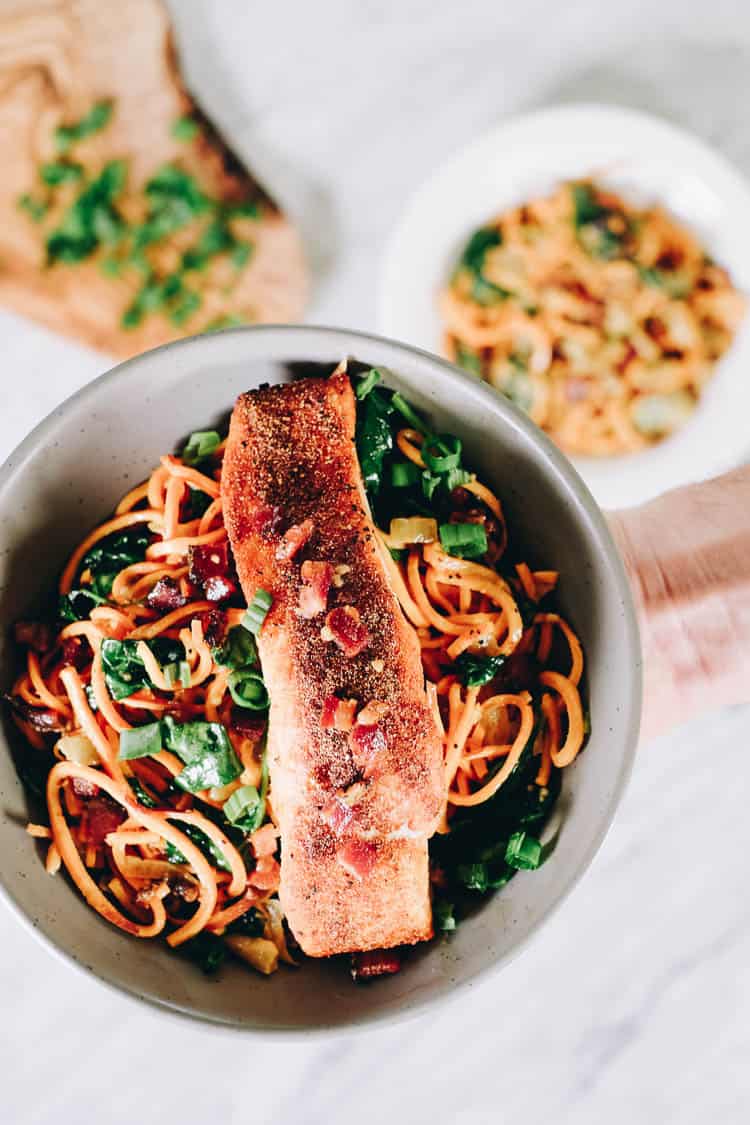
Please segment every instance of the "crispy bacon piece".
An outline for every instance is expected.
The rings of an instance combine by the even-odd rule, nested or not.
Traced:
[[[264,855],[258,858],[255,869],[249,874],[248,881],[256,889],[273,891],[278,888],[280,876],[280,867],[273,855]]]
[[[356,607],[349,605],[336,607],[329,612],[326,619],[326,625],[331,634],[332,639],[347,657],[354,657],[363,651],[370,643],[370,634]]]
[[[177,581],[168,575],[159,579],[151,589],[146,598],[147,605],[161,613],[167,613],[183,607],[189,599],[183,594]]]
[[[288,528],[276,550],[276,558],[280,560],[291,560],[308,541],[313,533],[314,527],[314,520],[307,518],[300,524],[295,524]]]
[[[99,792],[99,788],[87,779],[74,776],[71,781],[73,791],[77,797],[85,800],[96,796]]]
[[[224,542],[202,546],[193,546],[189,548],[189,578],[203,593],[207,600],[217,602],[225,601],[238,593],[238,582],[234,574],[234,567],[229,555],[228,543]]]
[[[265,731],[267,723],[265,718],[259,716],[246,708],[233,706],[229,726],[237,733],[253,742],[259,741]]]
[[[365,778],[371,777],[377,766],[378,757],[387,749],[387,741],[382,727],[378,724],[365,724],[357,723],[353,728],[349,737],[349,742],[355,762]]]
[[[333,729],[347,732],[351,730],[354,724],[354,718],[357,705],[356,699],[341,699],[334,695],[330,695],[324,700],[321,717],[321,726],[325,729]]]
[[[402,962],[400,950],[396,949],[383,949],[357,953],[352,956],[351,974],[354,981],[367,981],[385,975],[394,974],[400,970]]]
[[[378,850],[377,845],[372,841],[356,837],[350,837],[340,848],[337,855],[338,863],[358,881],[362,881],[371,871],[377,862]]]
[[[299,592],[298,603],[298,615],[306,619],[311,619],[326,610],[329,591],[334,578],[334,568],[329,562],[305,560],[300,571],[303,582]]]
[[[355,814],[354,809],[338,796],[335,796],[322,811],[322,817],[324,821],[331,829],[336,836],[342,836],[351,823]]]
[[[209,646],[213,648],[219,648],[224,642],[226,638],[227,628],[227,620],[225,615],[220,609],[213,609],[203,613],[200,617],[204,639]]]
[[[104,795],[99,795],[91,798],[87,801],[82,818],[81,831],[82,837],[86,842],[98,847],[103,844],[108,834],[114,832],[126,818],[126,814],[124,810]]]
[[[17,715],[38,732],[45,734],[61,731],[65,729],[64,720],[58,712],[50,708],[32,706],[19,696],[6,694],[3,696]]]
[[[44,654],[50,650],[54,642],[53,634],[49,625],[41,622],[17,622],[14,628],[14,632],[16,643],[39,654]]]
[[[278,529],[283,517],[282,509],[276,505],[262,505],[257,507],[248,522],[249,529],[262,537],[267,538],[278,533]]]
[[[88,641],[82,637],[65,637],[62,642],[62,660],[65,665],[69,665],[75,667],[77,671],[82,671],[92,660],[93,654]]]
[[[361,710],[357,716],[357,723],[366,726],[376,724],[388,715],[390,708],[388,704],[382,701],[371,699]]]

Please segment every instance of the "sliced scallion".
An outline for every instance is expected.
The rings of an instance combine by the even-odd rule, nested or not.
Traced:
[[[269,703],[269,697],[260,673],[243,670],[231,673],[228,679],[228,686],[230,694],[235,703],[240,707],[252,710],[267,710]]]
[[[265,814],[265,801],[254,785],[243,785],[233,792],[223,806],[223,813],[229,822],[247,832],[253,832],[259,827]]]
[[[273,600],[271,595],[264,588],[258,588],[241,622],[244,628],[254,635],[258,635],[269,611]]]
[[[391,467],[391,485],[398,488],[412,486],[420,479],[421,472],[418,466],[411,462],[395,462]]]
[[[425,439],[421,448],[421,453],[427,467],[435,473],[442,474],[458,468],[461,458],[462,444],[459,438],[448,434],[437,437],[429,437]]]
[[[543,847],[539,840],[523,831],[513,833],[509,840],[505,854],[505,862],[510,866],[518,870],[534,870],[538,868],[543,860]]]
[[[182,458],[185,464],[192,466],[211,455],[215,452],[221,441],[220,435],[215,431],[196,431],[191,434],[182,452]]]
[[[379,382],[381,378],[381,373],[377,368],[373,368],[366,373],[358,383],[355,389],[355,393],[358,400],[362,400],[368,396],[373,389]]]
[[[442,546],[447,553],[458,557],[469,558],[476,558],[485,554],[488,548],[487,535],[485,529],[481,524],[469,523],[440,524],[439,534]]]
[[[392,406],[406,419],[410,426],[426,436],[430,436],[430,431],[410,404],[397,392],[393,394],[391,401]]]

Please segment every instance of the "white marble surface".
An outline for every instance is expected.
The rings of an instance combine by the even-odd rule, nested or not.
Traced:
[[[29,940],[6,911],[0,911],[0,1120],[11,1125],[112,1125],[214,1121],[305,1125],[508,1122],[607,1125],[737,1125],[750,1119],[750,916],[745,857],[750,847],[746,711],[738,709],[644,747],[623,809],[590,875],[529,951],[484,988],[415,1022],[363,1035],[307,1042],[242,1039],[169,1021],[119,998],[65,968]],[[173,0],[194,89],[276,191],[301,215],[317,269],[311,321],[374,328],[375,286],[382,244],[407,195],[447,152],[508,112],[564,98],[610,99],[665,113],[715,142],[750,173],[750,11],[745,0],[590,0],[503,2],[499,0],[349,0],[259,5],[240,0]],[[4,364],[0,396],[0,458],[61,398],[108,366],[105,360],[0,312]]]

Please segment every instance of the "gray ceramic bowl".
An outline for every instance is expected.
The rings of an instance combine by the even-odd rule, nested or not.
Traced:
[[[157,944],[129,938],[102,921],[75,893],[64,876],[47,877],[38,850],[22,829],[30,810],[10,757],[15,730],[0,734],[0,878],[8,904],[54,951],[118,989],[175,1012],[238,1029],[318,1029],[375,1022],[428,1005],[507,962],[541,926],[586,870],[609,827],[632,765],[639,724],[641,679],[638,635],[625,575],[601,513],[569,463],[522,415],[491,389],[433,356],[393,342],[351,332],[312,328],[266,327],[225,332],[172,344],[124,363],[68,400],[29,435],[0,470],[0,686],[7,689],[16,661],[7,635],[13,621],[28,613],[43,592],[50,589],[68,553],[90,527],[108,515],[123,492],[145,477],[161,453],[174,449],[189,431],[220,422],[239,393],[260,383],[285,381],[309,365],[333,366],[344,355],[391,370],[393,385],[433,419],[438,429],[456,432],[466,444],[472,462],[503,498],[514,533],[525,541],[530,559],[562,571],[561,604],[579,630],[587,657],[593,732],[587,750],[566,774],[563,793],[564,823],[558,847],[547,864],[537,872],[520,874],[452,935],[415,952],[404,972],[365,988],[353,986],[341,964],[315,963],[265,979],[232,964],[214,981]]]

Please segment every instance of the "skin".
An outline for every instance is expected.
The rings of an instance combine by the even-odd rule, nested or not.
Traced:
[[[716,707],[750,702],[750,465],[710,481],[672,491],[639,508],[613,513],[608,518],[626,566],[637,607],[643,647],[645,692],[642,737],[654,736]]]

